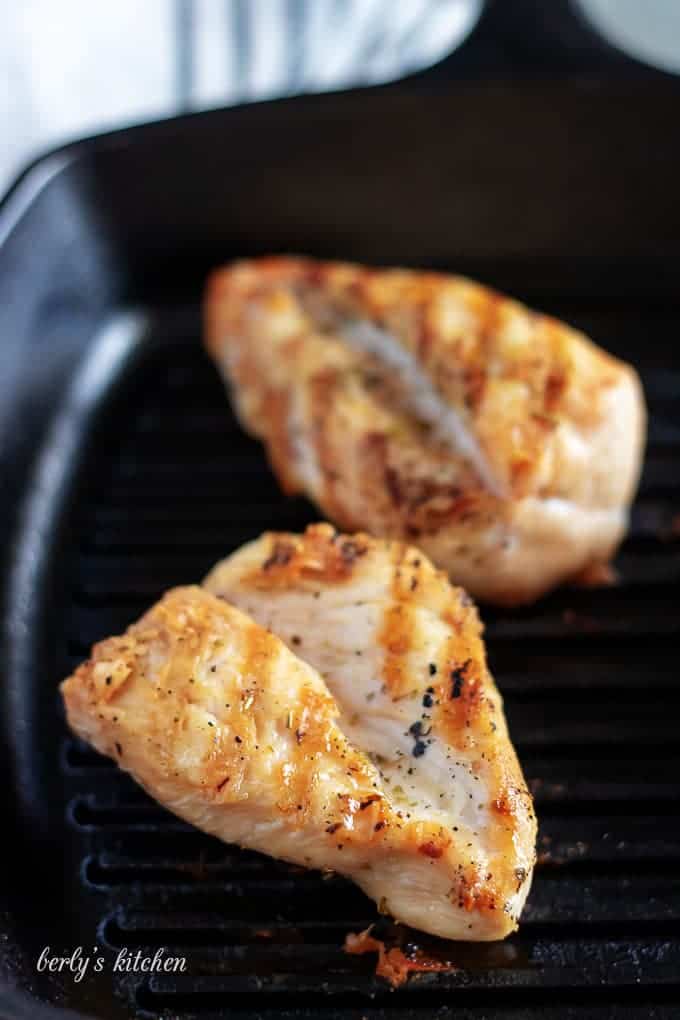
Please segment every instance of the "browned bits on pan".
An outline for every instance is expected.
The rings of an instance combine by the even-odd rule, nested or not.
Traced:
[[[372,952],[378,952],[378,961],[376,965],[376,975],[385,979],[394,988],[401,986],[407,979],[411,972],[432,972],[454,970],[455,966],[449,961],[441,960],[428,955],[417,946],[410,944],[401,949],[398,945],[388,949],[382,939],[375,938],[371,934],[373,926],[358,934],[348,933],[345,940],[344,951],[351,955],[360,955]],[[378,911],[387,915],[387,905],[382,909],[382,900]]]

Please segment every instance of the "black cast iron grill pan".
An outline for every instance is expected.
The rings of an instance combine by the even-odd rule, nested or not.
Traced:
[[[673,346],[680,322],[677,279],[680,218],[673,189],[680,151],[664,129],[678,96],[670,87],[633,91],[592,86],[557,86],[544,98],[520,87],[473,87],[428,95],[391,90],[299,100],[190,118],[121,134],[68,150],[46,185],[16,210],[35,169],[4,206],[8,235],[0,251],[0,281],[6,366],[0,409],[5,428],[5,534],[4,824],[6,859],[2,899],[4,1016],[54,1017],[56,1005],[89,1016],[261,1017],[668,1018],[680,1015],[680,747],[677,740],[680,552],[680,366]],[[649,452],[629,534],[618,560],[620,585],[602,590],[563,590],[520,612],[483,611],[492,668],[503,693],[512,735],[535,794],[541,823],[538,870],[520,931],[506,943],[459,949],[460,970],[416,977],[396,993],[373,975],[371,959],[342,953],[344,936],[376,920],[375,907],[352,885],[221,845],[160,810],[121,771],[67,734],[56,685],[87,653],[92,642],[125,627],[169,586],[200,579],[216,559],[268,527],[298,529],[319,516],[308,503],[282,497],[259,447],[236,426],[215,373],[200,347],[200,280],[218,260],[272,249],[465,270],[585,329],[604,346],[638,365],[651,412]],[[46,943],[57,951],[98,948],[107,966],[82,980],[36,973],[35,960]],[[158,948],[188,961],[184,974],[112,973],[118,952],[152,956]],[[632,141],[622,110],[636,109],[639,136]]]

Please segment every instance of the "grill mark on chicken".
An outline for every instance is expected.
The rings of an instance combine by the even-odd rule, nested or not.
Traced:
[[[410,689],[409,677],[405,667],[406,657],[411,647],[413,632],[413,621],[410,617],[408,606],[398,602],[387,606],[384,611],[384,620],[383,627],[378,639],[384,651],[384,660],[382,674],[386,688],[394,701],[409,693]]]
[[[408,654],[412,646],[415,622],[412,617],[407,603],[401,599],[401,583],[402,575],[406,568],[407,549],[400,543],[393,543],[391,549],[393,564],[392,596],[394,601],[387,603],[384,610],[382,627],[378,636],[378,641],[384,652],[382,675],[386,689],[392,699],[397,700],[410,693],[412,687],[407,668]]]
[[[482,403],[487,381],[487,366],[492,355],[493,342],[500,323],[502,306],[502,297],[490,289],[481,296],[477,329],[477,342],[479,346],[479,358],[476,364],[466,366],[464,377],[465,396],[464,400],[467,408],[474,412],[478,411]]]
[[[329,506],[331,516],[344,526],[347,518],[344,506],[336,491],[337,469],[333,446],[328,440],[329,430],[327,426],[328,419],[334,405],[339,379],[337,372],[329,370],[320,373],[310,380],[310,412],[315,441],[316,457],[324,503]]]

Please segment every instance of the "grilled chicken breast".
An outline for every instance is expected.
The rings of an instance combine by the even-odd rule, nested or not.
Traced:
[[[426,932],[457,939],[494,940],[514,930],[529,887],[534,857],[535,823],[530,799],[506,731],[499,697],[486,667],[478,618],[468,598],[414,550],[361,537],[342,538],[328,526],[317,526],[301,537],[268,535],[237,554],[211,574],[207,590],[195,587],[172,590],[123,636],[106,639],[62,686],[69,722],[76,733],[128,770],[153,797],[186,820],[224,840],[305,866],[336,870],[353,879],[387,913]],[[223,597],[251,610],[248,616]]]
[[[532,600],[556,584],[609,561],[622,537],[639,473],[645,428],[642,388],[633,369],[605,353],[575,330],[466,279],[426,272],[372,269],[283,256],[237,263],[213,274],[206,295],[206,344],[230,388],[243,426],[264,441],[274,470],[286,491],[306,493],[340,527],[416,542],[455,581],[480,598],[512,605]]]
[[[354,821],[332,819],[329,833],[343,846],[341,862],[330,855],[325,864],[348,873],[394,917],[432,933],[454,938],[493,939],[513,931],[528,891],[534,859],[535,823],[531,801],[506,730],[501,701],[487,668],[478,616],[469,599],[413,547],[371,539],[365,535],[341,536],[327,524],[309,527],[304,535],[268,534],[243,548],[214,569],[204,583],[208,590],[236,605],[277,636],[322,675],[339,709],[339,726],[351,745],[370,757],[378,775],[370,804],[360,797]],[[365,844],[360,859],[373,862],[368,873],[363,863],[347,872],[346,852],[352,848],[357,823]]]

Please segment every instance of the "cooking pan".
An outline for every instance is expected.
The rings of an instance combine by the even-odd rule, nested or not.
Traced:
[[[44,1020],[60,1017],[387,1017],[532,1018],[676,1017],[680,1010],[680,747],[677,736],[680,566],[680,241],[678,87],[670,80],[636,82],[436,83],[294,99],[180,118],[73,144],[38,161],[20,178],[0,209],[0,459],[3,485],[0,571],[3,585],[1,970],[0,1016]],[[618,584],[600,590],[566,588],[519,612],[482,608],[491,663],[540,816],[539,863],[522,927],[503,944],[460,948],[450,973],[418,975],[395,993],[374,974],[371,959],[343,954],[343,937],[376,921],[375,907],[353,886],[226,847],[165,814],[112,765],[68,735],[56,687],[95,641],[126,626],[167,587],[200,579],[215,560],[268,527],[298,529],[319,515],[307,502],[282,497],[258,445],[239,431],[200,343],[200,288],[208,270],[231,257],[275,251],[465,272],[570,321],[640,370],[651,410],[649,446],[629,536],[617,560]],[[180,974],[113,970],[119,953],[152,957],[158,950],[187,962]],[[54,958],[80,950],[93,961],[85,974],[37,969],[45,947]]]

